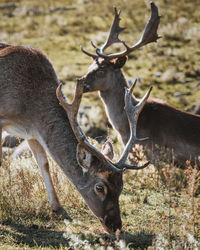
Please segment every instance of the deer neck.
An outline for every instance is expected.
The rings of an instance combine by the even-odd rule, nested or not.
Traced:
[[[129,131],[129,125],[126,113],[124,109],[125,104],[124,99],[125,91],[125,87],[128,87],[128,85],[123,74],[121,70],[117,70],[119,71],[112,75],[114,76],[110,79],[112,82],[112,84],[108,83],[112,86],[104,91],[100,91],[99,94],[104,104],[107,116],[109,119],[109,121],[112,125],[118,132],[124,144],[126,144],[129,138],[129,133],[126,132]]]
[[[83,185],[84,182],[87,182],[84,177],[82,169],[78,164],[76,157],[76,153],[77,141],[71,128],[69,121],[65,112],[58,104],[58,107],[49,108],[48,110],[41,112],[43,115],[40,120],[38,124],[37,129],[35,133],[36,134],[36,138],[52,158],[60,167],[69,179],[79,191]]]

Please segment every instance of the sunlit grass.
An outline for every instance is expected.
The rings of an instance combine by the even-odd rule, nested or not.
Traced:
[[[96,249],[102,245],[106,246],[119,247],[120,244],[126,247],[148,247],[155,246],[164,240],[167,248],[173,245],[179,247],[185,244],[192,245],[187,238],[190,234],[196,245],[200,236],[200,219],[199,215],[200,203],[199,195],[196,195],[196,188],[199,185],[200,173],[196,171],[196,176],[193,168],[189,164],[187,173],[170,165],[162,170],[164,174],[161,177],[156,167],[152,164],[148,169],[137,171],[130,171],[124,175],[124,189],[120,199],[120,203],[123,226],[123,231],[117,241],[114,235],[106,235],[103,230],[98,220],[93,215],[77,192],[54,162],[50,160],[50,166],[54,184],[61,202],[72,218],[74,222],[63,221],[52,216],[48,203],[47,195],[40,172],[32,157],[30,157],[15,160],[9,163],[9,158],[4,160],[0,172],[1,185],[0,208],[0,239],[3,244],[18,246],[19,243],[30,246],[56,247],[61,246],[78,246],[86,245]],[[184,176],[188,181],[179,185],[177,190],[176,184],[178,179]],[[57,237],[55,241],[48,238],[50,232],[53,237]]]

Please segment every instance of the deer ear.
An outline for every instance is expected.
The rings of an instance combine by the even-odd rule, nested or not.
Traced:
[[[92,154],[87,150],[80,145],[80,142],[77,146],[76,157],[79,164],[82,168],[84,173],[89,171],[88,170],[90,169],[92,161]]]
[[[125,57],[120,57],[114,60],[113,59],[114,67],[117,69],[122,68],[126,62],[127,60],[127,56],[123,56]]]
[[[113,159],[114,155],[113,147],[110,141],[109,140],[107,141],[103,144],[101,152],[105,155],[103,156],[105,156],[111,160]]]

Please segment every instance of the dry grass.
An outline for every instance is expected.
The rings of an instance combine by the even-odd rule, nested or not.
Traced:
[[[0,172],[1,187],[0,204],[0,238],[2,246],[14,248],[19,247],[32,247],[57,248],[72,247],[72,249],[99,249],[100,246],[109,246],[116,249],[127,249],[138,248],[159,249],[159,246],[166,247],[163,249],[186,249],[186,246],[190,248],[199,246],[198,240],[200,240],[200,199],[197,189],[199,185],[200,171],[188,164],[187,170],[183,171],[174,167],[173,165],[169,165],[162,169],[162,175],[159,174],[158,168],[152,165],[147,169],[135,172],[131,171],[124,176],[125,187],[120,198],[120,202],[123,225],[123,231],[117,240],[114,235],[110,235],[105,234],[97,219],[91,213],[78,193],[71,185],[56,164],[50,160],[50,165],[54,183],[60,199],[70,216],[74,218],[73,222],[63,221],[52,216],[50,211],[46,192],[40,172],[33,159],[28,157],[9,162],[9,158],[4,160]],[[186,184],[176,186],[178,178],[185,178]]]

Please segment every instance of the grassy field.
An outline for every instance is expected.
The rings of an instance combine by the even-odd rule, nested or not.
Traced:
[[[123,225],[123,231],[117,240],[114,235],[105,234],[100,224],[87,207],[77,191],[73,188],[56,164],[50,159],[51,170],[56,189],[61,202],[74,220],[70,223],[54,216],[49,208],[47,195],[39,169],[30,155],[10,162],[9,155],[4,158],[0,171],[0,249],[128,249],[200,249],[200,197],[198,187],[200,180],[200,172],[188,162],[185,171],[174,167],[172,163],[168,163],[163,160],[145,170],[134,172],[128,172],[124,177],[124,189],[120,198],[120,202]],[[48,0],[44,1],[30,0],[0,0],[0,38],[1,42],[34,46],[42,50],[52,62],[60,79],[65,83],[64,89],[67,96],[71,97],[74,91],[76,78],[84,76],[92,60],[80,52],[80,44],[89,51],[94,52],[90,43],[91,39],[98,45],[103,43],[113,17],[113,5],[122,10],[121,19],[121,27],[128,27],[121,36],[129,44],[135,43],[139,37],[149,16],[149,1],[131,0],[116,1],[86,0]],[[137,77],[141,79],[141,84],[136,87],[135,95],[141,97],[150,85],[154,86],[152,97],[160,98],[181,109],[186,110],[199,103],[200,95],[200,52],[199,48],[200,40],[200,6],[197,0],[187,1],[157,0],[156,3],[162,16],[159,31],[162,38],[155,44],[148,45],[131,55],[124,69],[126,77],[130,80]],[[107,126],[107,119],[97,93],[86,94],[82,103],[93,107],[87,112],[90,117],[89,124],[82,124],[86,132],[95,127],[106,134]],[[122,149],[113,130],[110,127],[108,133],[115,143],[115,150],[118,154]],[[138,147],[138,154],[145,158],[141,149]]]

